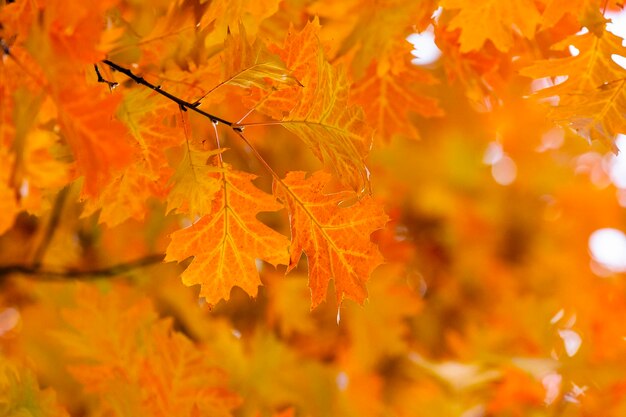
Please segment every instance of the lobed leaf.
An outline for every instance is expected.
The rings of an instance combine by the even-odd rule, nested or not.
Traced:
[[[383,262],[383,258],[375,244],[370,241],[370,234],[385,225],[387,218],[381,206],[368,196],[363,198],[350,207],[342,208],[341,203],[355,196],[350,192],[342,192],[331,194],[323,194],[323,190],[330,180],[330,176],[320,171],[307,178],[305,172],[290,172],[283,181],[274,183],[274,193],[285,205],[289,211],[292,240],[290,251],[289,271],[296,267],[303,251],[306,255],[309,267],[309,286],[311,290],[312,308],[317,307],[325,298],[329,280],[334,278],[337,301],[341,302],[345,296],[362,304],[367,296],[366,283],[372,271]]]
[[[192,255],[194,259],[182,275],[183,284],[190,285],[201,284],[200,296],[205,297],[208,303],[214,304],[223,299],[228,300],[232,286],[239,286],[252,296],[256,296],[260,279],[256,263],[258,258],[274,265],[288,263],[288,239],[257,220],[256,215],[262,211],[276,211],[281,206],[270,196],[262,192],[252,184],[253,175],[229,169],[224,171],[213,175],[220,182],[220,190],[214,195],[210,212],[188,227],[172,234],[170,243],[167,249],[165,261],[182,261]]]

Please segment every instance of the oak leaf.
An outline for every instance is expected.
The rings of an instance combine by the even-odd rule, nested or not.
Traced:
[[[215,366],[216,362],[207,350],[196,345],[185,336],[172,330],[171,320],[159,320],[148,298],[139,296],[127,287],[118,285],[106,294],[85,286],[78,287],[77,295],[77,306],[63,311],[63,316],[68,325],[66,329],[55,334],[65,347],[70,362],[69,371],[83,386],[86,391],[92,393],[99,399],[102,415],[196,416],[205,415],[224,417],[231,416],[231,410],[239,404],[239,398],[228,389],[224,372]]]
[[[282,48],[274,49],[292,71],[293,76],[304,85],[273,92],[269,96],[264,98],[257,109],[279,120],[281,125],[299,137],[312,151],[314,155],[334,171],[340,181],[356,190],[367,188],[369,183],[369,174],[364,162],[372,144],[372,132],[365,122],[362,109],[349,103],[350,83],[344,71],[335,69],[326,59],[318,37],[320,28],[319,21],[316,19],[307,23],[300,33],[293,33],[293,27]]]
[[[499,0],[480,0],[476,2],[468,2],[464,0],[441,0],[440,5],[446,10],[458,10],[457,14],[449,21],[448,30],[461,29],[461,34],[459,39],[461,52],[467,52],[480,49],[486,41],[490,40],[499,51],[506,52],[513,46],[516,29],[525,37],[531,40],[534,36],[536,27],[540,22],[541,16],[533,0],[513,0],[504,2]]]
[[[581,35],[572,36],[553,46],[554,50],[563,50],[571,45],[579,51],[579,55],[555,59],[538,61],[522,70],[521,74],[536,78],[567,76],[566,80],[538,91],[535,95],[538,98],[558,97],[558,105],[551,107],[548,117],[560,124],[571,127],[584,137],[591,140],[596,139],[615,149],[614,138],[618,133],[626,132],[626,123],[623,116],[623,109],[626,105],[626,70],[613,60],[613,55],[626,56],[626,47],[622,46],[623,39],[607,31],[603,31],[600,37],[591,32]]]
[[[193,217],[205,215],[211,211],[213,197],[219,190],[222,185],[220,179],[214,174],[224,171],[212,163],[213,158],[223,150],[195,150],[188,147],[175,173],[170,179],[171,188],[167,197],[167,212],[174,210],[180,213],[186,213]]]
[[[366,283],[372,271],[383,262],[383,258],[375,244],[370,241],[370,233],[385,226],[387,219],[381,206],[368,195],[349,207],[343,208],[340,204],[354,198],[354,193],[345,191],[332,194],[323,194],[323,190],[330,180],[330,175],[319,171],[307,179],[305,172],[289,172],[285,179],[274,184],[275,196],[285,204],[290,215],[290,223],[292,238],[288,271],[294,269],[297,265],[303,251],[307,256],[309,272],[309,286],[311,290],[312,308],[316,307],[325,299],[328,284],[331,278],[335,280],[336,297],[339,302],[348,297],[362,304],[367,296]]]
[[[210,212],[190,226],[172,234],[171,242],[166,251],[166,261],[181,261],[193,255],[194,259],[181,277],[186,285],[201,284],[200,296],[205,297],[208,303],[214,304],[223,299],[228,300],[232,286],[239,286],[249,294],[255,297],[261,283],[256,264],[258,258],[275,265],[288,263],[288,241],[286,237],[273,230],[255,218],[258,213],[264,211],[274,211],[280,209],[280,205],[270,196],[255,187],[251,182],[255,177],[251,174],[227,169],[221,173],[214,174],[221,184],[220,189],[214,196]]]
[[[244,26],[240,23],[238,35],[229,33],[224,43],[224,49],[222,57],[223,82],[219,85],[226,84],[238,86],[245,88],[253,87],[264,88],[269,88],[268,81],[273,81],[273,86],[290,85],[298,84],[297,80],[290,74],[288,69],[279,57],[269,52],[262,41],[258,38],[251,44],[248,40]]]
[[[102,96],[103,90],[100,86],[81,89],[66,88],[59,93],[56,99],[59,110],[59,120],[62,131],[75,156],[78,173],[85,176],[84,192],[88,195],[93,196],[115,176],[116,172],[129,165],[132,161],[135,150],[129,141],[128,130],[121,122],[112,117],[118,107],[121,97],[116,95]]]
[[[420,138],[419,132],[409,118],[409,113],[416,113],[426,117],[442,116],[443,112],[438,106],[437,100],[420,94],[416,89],[421,85],[434,84],[438,81],[428,72],[399,60],[395,60],[392,66],[380,75],[377,70],[378,65],[375,61],[368,69],[365,75],[351,90],[351,98],[357,103],[362,106],[369,122],[375,129],[376,138],[388,143],[395,134],[400,134],[413,139]]]

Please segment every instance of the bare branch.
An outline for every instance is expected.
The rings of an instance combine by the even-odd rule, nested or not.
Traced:
[[[0,266],[0,282],[8,276],[12,274],[17,274],[26,275],[38,280],[47,281],[61,281],[69,279],[90,280],[99,279],[105,277],[111,277],[124,274],[137,269],[152,265],[161,263],[164,258],[164,254],[154,254],[132,261],[113,265],[96,269],[88,270],[76,269],[54,270],[48,269],[44,266],[30,265],[21,265],[17,264]]]

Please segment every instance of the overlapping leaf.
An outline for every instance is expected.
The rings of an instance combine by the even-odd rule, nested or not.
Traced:
[[[444,112],[439,108],[436,100],[421,94],[416,90],[420,85],[437,83],[436,79],[427,72],[416,67],[409,67],[401,60],[396,60],[388,71],[378,74],[376,63],[372,64],[363,78],[352,89],[351,96],[354,101],[362,106],[370,123],[375,129],[376,138],[388,143],[396,133],[414,139],[419,138],[419,133],[409,118],[409,113],[416,113],[426,117],[441,116]]]
[[[138,297],[123,286],[117,286],[105,296],[93,288],[79,287],[77,308],[64,311],[64,316],[69,325],[67,330],[57,333],[60,342],[68,348],[72,374],[83,386],[85,390],[95,395],[101,415],[117,415],[124,416],[145,415],[167,417],[172,415],[194,417],[200,415],[228,417],[240,399],[227,388],[225,373],[216,367],[216,362],[206,350],[195,345],[182,334],[172,331],[170,321],[158,319],[147,298]]]
[[[39,386],[33,373],[29,370],[23,367],[19,367],[3,356],[0,356],[0,415],[7,416],[67,417],[68,413],[57,403],[54,393],[50,389],[42,390]]]
[[[74,154],[79,174],[85,176],[84,191],[89,195],[96,195],[101,187],[105,185],[114,177],[117,172],[129,165],[132,161],[135,150],[129,139],[129,133],[126,127],[119,121],[113,118],[121,97],[116,95],[102,96],[104,90],[99,86],[78,90],[69,88],[60,92],[57,99],[59,110],[59,119],[62,131]]]
[[[461,29],[461,34],[459,39],[461,52],[467,52],[480,49],[487,40],[491,41],[499,51],[506,52],[512,47],[514,40],[514,35],[518,29],[524,37],[530,39],[534,37],[536,26],[540,23],[541,15],[534,1],[530,0],[513,0],[509,1],[491,0],[482,0],[475,2],[469,2],[462,0],[441,0],[440,5],[446,10],[454,10],[459,12],[449,21],[448,30]]]
[[[214,196],[210,212],[191,226],[173,233],[166,254],[166,261],[182,261],[191,256],[195,257],[181,278],[186,285],[201,284],[200,296],[205,297],[210,304],[214,304],[223,299],[228,300],[232,286],[238,286],[254,297],[261,283],[256,264],[257,258],[275,265],[288,263],[288,239],[255,219],[260,211],[275,211],[281,207],[269,196],[252,185],[253,175],[228,169],[221,173],[214,174],[220,183],[220,189]]]
[[[579,51],[579,55],[556,59],[539,61],[529,67],[523,69],[521,73],[535,78],[567,76],[567,80],[539,91],[535,96],[542,98],[557,96],[559,100],[557,105],[550,110],[549,117],[561,124],[571,127],[586,138],[600,140],[614,148],[613,140],[616,134],[626,132],[626,124],[623,110],[626,106],[626,70],[613,61],[613,55],[626,56],[626,47],[622,46],[623,39],[607,31],[603,31],[600,38],[591,32],[585,34],[570,37],[554,46],[554,49],[564,49],[572,45]]]
[[[219,190],[222,184],[218,177],[214,174],[223,171],[212,163],[212,158],[221,153],[221,150],[202,151],[189,148],[185,151],[184,156],[175,173],[170,180],[172,187],[167,196],[167,211],[175,210],[181,213],[186,213],[193,217],[203,215],[211,212],[212,202],[213,197]]]
[[[156,97],[154,93],[146,89],[135,89],[128,92],[118,110],[118,118],[129,130],[130,136],[139,151],[131,165],[117,174],[113,180],[100,189],[97,198],[91,198],[86,201],[83,216],[88,216],[101,209],[99,220],[111,227],[119,224],[129,218],[140,220],[144,218],[149,197],[162,198],[166,191],[166,182],[171,172],[164,150],[181,144],[184,136],[179,127],[169,125],[166,120],[180,111],[174,104]],[[184,165],[179,165],[179,169],[184,169]],[[190,193],[189,198],[194,196]]]
[[[323,194],[323,190],[330,180],[330,176],[320,171],[307,178],[305,172],[290,172],[284,180],[274,184],[274,191],[278,199],[284,202],[290,214],[292,241],[290,252],[289,270],[295,268],[303,252],[307,255],[312,302],[312,308],[318,306],[325,298],[330,279],[334,279],[337,299],[340,303],[345,296],[362,304],[367,296],[366,283],[371,273],[384,260],[377,247],[370,240],[370,233],[383,227],[387,220],[381,206],[367,196],[347,208],[340,207],[340,203],[355,197],[352,192],[342,192],[331,194]]]
[[[229,34],[224,43],[224,50],[222,56],[223,80],[222,84],[228,84],[247,88],[251,87],[268,88],[268,81],[272,81],[274,86],[298,84],[297,80],[290,74],[288,69],[278,56],[269,52],[259,37],[251,44],[248,40],[244,26],[239,24],[239,34]]]
[[[395,45],[399,40],[403,41],[408,35],[416,30],[421,31],[425,29],[431,21],[430,17],[437,6],[434,0],[417,0],[413,1],[397,0],[388,0],[383,2],[376,0],[346,0],[339,2],[332,0],[319,0],[311,3],[307,9],[311,15],[322,18],[324,22],[323,30],[326,34],[325,39],[332,38],[338,49],[335,53],[331,52],[329,56],[344,56],[350,51],[356,51],[351,61],[352,74],[360,78],[373,61],[383,62],[387,64],[388,57],[392,56]]]
[[[312,150],[315,155],[335,172],[340,181],[356,190],[361,190],[368,185],[368,172],[364,162],[371,146],[372,132],[365,122],[363,113],[361,109],[348,103],[350,84],[345,73],[334,68],[326,59],[318,37],[320,27],[318,21],[314,20],[306,25],[301,32],[289,34],[282,49],[276,50],[292,73],[304,86],[275,92],[265,99],[259,107],[260,110],[281,121],[282,125],[296,135]]]

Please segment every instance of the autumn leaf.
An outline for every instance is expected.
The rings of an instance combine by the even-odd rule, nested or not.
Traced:
[[[317,307],[325,298],[330,279],[334,279],[336,295],[339,304],[345,296],[362,304],[367,296],[366,283],[371,273],[383,260],[377,248],[369,239],[369,235],[374,231],[383,227],[387,220],[382,208],[368,196],[363,198],[348,208],[342,208],[339,204],[355,196],[349,192],[342,192],[331,194],[323,194],[323,190],[330,180],[330,176],[322,172],[318,172],[307,178],[305,172],[290,172],[283,181],[274,183],[274,191],[278,199],[284,202],[290,214],[292,241],[290,252],[289,271],[296,267],[303,251],[307,256],[309,271],[309,286],[311,290],[312,308]]]
[[[278,88],[282,85],[295,85],[299,82],[294,78],[279,57],[269,52],[262,41],[258,38],[251,44],[248,40],[244,26],[240,24],[238,34],[229,34],[224,43],[224,50],[222,54],[223,70],[223,81],[219,85],[226,84],[247,88],[251,87],[268,88],[268,81]]]
[[[180,213],[186,213],[193,217],[204,215],[211,212],[213,198],[222,185],[219,179],[215,174],[223,171],[213,164],[213,158],[224,150],[215,150],[205,151],[192,149],[188,147],[176,171],[169,181],[172,187],[167,196],[167,212],[174,210]]]
[[[208,303],[214,304],[223,299],[228,300],[232,286],[239,286],[252,296],[256,296],[260,281],[256,263],[258,258],[274,265],[287,263],[288,255],[288,240],[282,235],[266,226],[256,219],[257,212],[266,211],[275,211],[281,207],[269,196],[263,193],[252,184],[253,175],[229,169],[215,176],[221,184],[220,189],[214,196],[211,206],[211,211],[190,226],[172,234],[170,244],[167,250],[166,261],[182,261],[191,256],[195,258],[181,277],[185,285],[201,284],[200,296],[206,298]]]
[[[533,0],[515,0],[504,2],[497,0],[481,0],[475,3],[458,0],[444,0],[439,3],[446,10],[456,11],[448,25],[448,30],[461,29],[460,44],[460,51],[464,53],[469,51],[481,49],[486,41],[491,41],[500,52],[507,52],[513,45],[516,28],[526,38],[530,39],[534,37],[536,26],[540,23],[541,15]]]
[[[368,172],[364,161],[371,146],[372,132],[365,122],[362,110],[349,104],[350,83],[345,73],[332,67],[326,60],[318,36],[320,27],[317,19],[306,25],[300,33],[290,33],[282,47],[275,50],[292,71],[293,76],[301,82],[304,87],[296,87],[275,92],[262,99],[258,109],[279,120],[281,125],[299,137],[325,165],[334,171],[340,181],[356,190],[367,188],[369,183]]]
[[[406,56],[395,60],[389,69],[379,74],[377,62],[375,62],[369,67],[364,77],[352,87],[351,98],[363,108],[368,121],[375,129],[376,138],[384,142],[389,142],[396,133],[417,140],[420,136],[414,124],[409,117],[409,113],[416,113],[425,117],[442,116],[443,114],[435,99],[422,95],[415,90],[421,85],[435,84],[437,80],[429,73],[421,69],[406,63]],[[406,94],[409,90],[413,94]]]
[[[393,58],[395,46],[399,38],[403,40],[416,29],[420,32],[425,29],[431,21],[431,16],[437,7],[436,2],[431,0],[422,0],[410,2],[402,0],[393,0],[382,2],[374,0],[354,0],[338,2],[330,0],[314,1],[307,7],[310,14],[323,19],[324,23],[323,29],[324,39],[332,39],[339,44],[336,51],[329,56],[342,56],[354,54],[351,60],[350,65],[357,78],[362,78],[365,72],[373,61],[381,62],[386,66],[390,65],[387,58]]]
[[[116,95],[103,96],[102,88],[96,87],[91,87],[84,90],[66,89],[60,92],[56,99],[59,107],[59,120],[64,136],[74,153],[79,174],[85,176],[84,190],[87,195],[96,195],[99,189],[108,183],[114,176],[116,172],[129,165],[132,160],[135,150],[129,141],[128,130],[121,122],[113,118],[121,97]]]
[[[30,416],[53,417],[65,417],[70,415],[57,403],[54,393],[49,389],[44,390],[40,388],[33,372],[23,366],[19,367],[14,365],[7,357],[0,356],[0,413],[4,416]]]
[[[229,417],[233,408],[239,404],[239,398],[226,387],[226,377],[211,358],[208,351],[196,345],[183,335],[172,330],[171,322],[167,320],[158,320],[147,298],[141,297],[122,286],[116,286],[114,291],[103,293],[90,288],[79,287],[77,293],[79,297],[77,306],[63,313],[68,325],[64,331],[56,334],[59,341],[70,348],[70,371],[89,393],[96,394],[99,401],[100,412],[112,412],[116,415],[134,415],[169,416],[173,414],[184,416],[211,415]],[[112,340],[97,332],[107,329],[120,336]]]
[[[548,116],[558,123],[572,128],[588,140],[599,140],[615,150],[614,137],[619,133],[626,132],[622,109],[626,104],[626,91],[625,87],[626,71],[613,60],[613,55],[626,56],[626,48],[622,46],[623,39],[605,30],[600,38],[591,32],[581,35],[572,36],[553,46],[554,50],[563,50],[572,45],[579,51],[579,55],[549,60],[543,60],[523,69],[521,73],[535,78],[567,76],[566,80],[543,89],[536,93],[537,98],[559,97],[558,104],[551,108]]]

